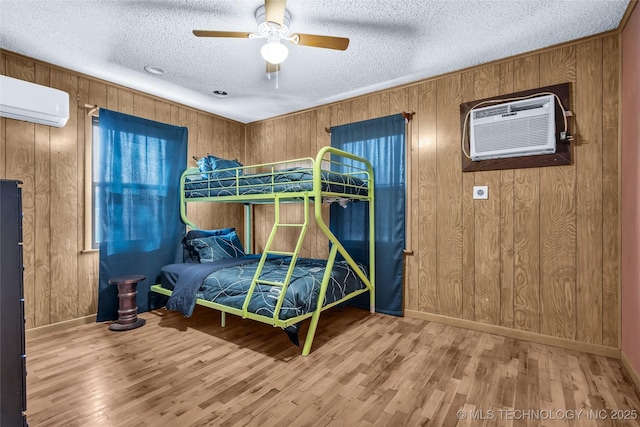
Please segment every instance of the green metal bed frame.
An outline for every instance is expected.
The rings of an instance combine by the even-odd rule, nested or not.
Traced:
[[[193,197],[185,197],[185,187],[189,177],[201,177],[201,171],[197,168],[189,168],[182,175],[180,185],[181,196],[180,211],[182,219],[186,225],[193,229],[199,228],[187,218],[187,202],[220,202],[245,204],[245,246],[250,249],[251,211],[250,204],[274,204],[275,220],[242,308],[238,309],[202,299],[197,299],[196,304],[222,311],[222,326],[225,326],[225,313],[231,314],[269,324],[275,327],[285,328],[311,317],[311,321],[302,351],[303,356],[309,355],[321,312],[366,292],[370,293],[370,310],[373,314],[375,307],[375,254],[374,177],[372,167],[368,160],[350,153],[330,147],[322,147],[314,158],[310,157],[222,170],[215,172],[229,172],[236,185],[224,188],[232,195]],[[279,319],[279,314],[310,220],[310,206],[313,202],[315,220],[319,228],[327,237],[330,243],[329,254],[319,293],[317,306],[314,311],[286,320]],[[322,217],[321,201],[327,199],[342,198],[368,202],[369,210],[369,276],[368,278],[329,228]],[[339,252],[367,287],[356,291],[335,302],[323,306],[332,267]],[[330,172],[358,177],[367,183],[367,195],[351,194],[323,191],[323,183],[330,183],[322,177],[323,165],[339,165],[344,172]],[[292,165],[302,166],[312,172],[312,191],[276,192],[277,183],[275,178],[281,168]],[[257,284],[280,287],[281,291],[272,317],[256,314],[248,311],[248,305]],[[262,269],[269,254],[291,256],[291,261],[286,274],[282,281],[267,281],[260,278]],[[246,177],[249,172],[254,176],[270,177],[271,191],[265,194],[252,194],[242,195],[240,191],[249,186],[240,185],[239,177]],[[298,228],[299,234],[295,248],[290,252],[271,250],[278,230],[284,227]],[[280,204],[298,201],[304,208],[304,221],[300,223],[282,223],[280,215]],[[173,293],[157,284],[150,287],[152,291],[169,296]],[[357,162],[358,166],[344,163],[344,157]],[[351,185],[340,183],[344,188]]]

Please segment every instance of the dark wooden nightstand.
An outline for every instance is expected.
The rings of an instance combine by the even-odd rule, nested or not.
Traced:
[[[109,325],[109,329],[115,331],[122,331],[134,329],[143,326],[147,320],[137,317],[137,307],[136,300],[137,290],[136,290],[138,282],[145,280],[145,276],[141,275],[125,275],[109,279],[108,283],[112,285],[117,285],[118,289],[119,306],[118,315],[118,320]]]

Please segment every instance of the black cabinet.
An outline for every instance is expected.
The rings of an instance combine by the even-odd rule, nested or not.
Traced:
[[[21,184],[21,181],[0,180],[0,426],[26,426],[26,369],[24,300],[23,283]]]

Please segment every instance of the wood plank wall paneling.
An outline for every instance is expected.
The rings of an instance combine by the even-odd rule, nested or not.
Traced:
[[[267,129],[272,128],[273,123],[257,123],[259,124],[247,126],[245,133],[246,135],[244,148],[246,155],[246,161],[250,164],[256,164],[260,162],[260,159],[265,159],[267,140]],[[263,251],[263,247],[257,245],[263,245],[266,240],[264,236],[265,229],[264,222],[263,206],[254,206],[252,209],[253,225],[252,223],[253,253],[259,253]],[[248,141],[260,141],[260,143],[249,146]]]
[[[602,273],[603,283],[603,320],[602,329],[603,345],[614,347],[620,346],[620,276],[620,266],[618,261],[620,257],[620,219],[619,200],[620,196],[619,167],[619,101],[620,51],[619,38],[616,34],[603,39],[603,72],[602,76],[603,96],[602,121],[602,143],[603,147],[602,160],[602,168],[603,180],[602,188],[603,218],[603,269]]]
[[[415,111],[409,143],[411,148],[413,218],[406,232],[412,235],[414,255],[405,257],[405,310],[441,315],[611,347],[619,347],[620,315],[619,272],[618,107],[620,48],[617,34],[578,42],[420,82],[312,109],[311,127],[316,129],[316,148],[331,143],[324,128],[411,110]],[[468,173],[461,173],[459,106],[462,102],[564,82],[571,83],[571,106],[576,119],[569,119],[576,140],[573,146],[575,163],[569,166]],[[270,152],[284,153],[282,159],[299,153],[290,147],[289,135],[307,131],[307,111],[251,124],[246,143],[247,152],[264,153],[258,160],[272,160]],[[489,185],[489,200],[472,200],[473,185]],[[284,120],[288,129],[268,138],[256,130],[271,126],[278,128]],[[326,240],[317,235],[315,251],[326,250]],[[257,229],[258,247],[268,232]],[[262,226],[270,228],[268,219]]]
[[[540,169],[540,220],[541,252],[540,256],[541,268],[541,333],[564,338],[575,339],[576,334],[576,168],[575,163],[564,167],[548,167]],[[576,64],[576,48],[573,44],[540,54],[540,83],[544,86],[568,81],[574,84],[571,104],[575,105],[575,93],[582,88],[575,88]],[[578,148],[574,146],[578,158]]]
[[[198,113],[193,110],[188,110],[186,119],[187,121],[186,125],[189,130],[188,134],[187,167],[195,167],[196,163],[193,159],[194,156],[202,156],[207,154],[198,147]],[[200,214],[201,209],[198,202],[187,206],[187,214],[191,221],[197,224],[203,223]]]
[[[301,139],[299,135],[304,132],[304,127],[303,113],[295,116],[288,116],[282,119],[282,124],[284,128],[284,134],[286,141],[286,149],[287,157],[294,159],[300,158],[301,146]],[[283,251],[295,247],[300,230],[288,227],[284,231],[284,239],[278,238],[278,245]],[[296,205],[287,204],[282,206],[281,211],[282,221],[288,223],[297,223],[298,213],[302,210]]]
[[[316,139],[315,152],[319,151],[322,147],[331,145],[331,140],[330,135],[326,132],[325,127],[329,127],[331,122],[331,107],[321,107],[316,110],[316,123],[315,127],[316,131]],[[317,226],[313,226],[312,230],[316,235],[316,247],[314,257],[323,258],[328,258],[328,243],[323,234],[317,230]],[[327,224],[329,220],[329,205],[324,205],[321,207],[322,211],[322,217]],[[379,100],[379,97],[374,97],[372,97]],[[369,97],[370,103],[371,105],[371,97]]]
[[[316,148],[316,134],[317,112],[316,110],[311,110],[304,113],[304,131],[302,135],[305,140],[303,144],[304,149],[301,153],[301,156],[314,158],[317,151]],[[303,245],[303,250],[311,256],[315,253],[316,241],[317,233],[307,233]],[[298,210],[299,214],[299,222],[303,222],[304,220],[303,214],[301,210]],[[313,218],[313,206],[310,206],[310,217]]]
[[[576,316],[577,340],[595,343],[602,343],[602,251],[589,250],[591,246],[602,247],[602,129],[602,39],[597,39],[590,42],[580,44],[576,48],[576,77],[575,112],[581,119],[576,127],[576,133],[582,136],[579,142],[581,150],[576,150],[576,204],[577,208],[576,277]],[[583,87],[592,88],[588,93],[579,89]]]
[[[5,150],[5,171],[6,177],[23,181],[22,192],[23,198],[22,202],[24,214],[23,219],[23,264],[25,265],[24,278],[25,312],[31,307],[31,312],[25,316],[27,327],[35,322],[33,312],[35,297],[35,246],[34,229],[35,215],[34,211],[35,201],[35,139],[36,133],[34,124],[12,120],[5,120],[5,128],[7,144]],[[33,61],[22,60],[18,63],[6,63],[6,74],[11,77],[35,81],[35,65]],[[31,302],[26,302],[26,298],[31,298]]]
[[[244,158],[245,126],[123,88],[4,51],[0,51],[0,73],[66,91],[70,96],[70,119],[61,129],[2,118],[0,124],[0,178],[23,180],[23,212],[25,309],[26,325],[28,329],[94,314],[97,308],[98,252],[82,253],[84,236],[84,152],[85,103],[162,122],[189,127],[189,156],[211,153],[227,158]],[[209,205],[192,209],[197,217],[196,223],[205,228],[234,225],[243,234],[244,230],[241,207],[226,207],[223,214],[211,214]],[[201,134],[209,136],[222,129],[224,134],[215,140],[198,137],[198,126],[202,127]]]
[[[260,160],[265,158],[265,150],[267,138],[267,130],[272,127],[272,123],[261,123],[247,128],[247,140],[260,141],[261,143],[255,145],[252,149],[248,149],[245,141],[245,147],[247,162],[251,164],[258,164]],[[261,206],[255,206],[253,209],[253,234],[254,246],[253,250],[257,253],[263,252],[263,247],[258,247],[257,242],[263,243],[265,242],[264,233],[265,228],[263,223],[264,217]]]
[[[76,176],[78,193],[77,204],[76,226],[78,231],[76,244],[78,248],[82,248],[84,243],[84,217],[85,195],[84,191],[85,177],[82,166],[85,158],[86,147],[85,140],[86,114],[83,106],[79,106],[75,111],[77,119],[76,133],[77,143],[76,145],[78,164],[80,168]],[[81,317],[90,315],[96,312],[98,306],[94,306],[94,298],[97,302],[97,290],[93,287],[77,286],[77,297],[78,304],[77,311],[77,317]],[[78,257],[78,283],[87,283],[91,281],[92,277],[97,277],[97,270],[98,264],[94,253],[87,256]],[[80,99],[90,99],[90,80],[83,78],[78,78],[78,93]]]
[[[51,210],[50,217],[51,249],[51,324],[78,317],[78,282],[77,278],[78,264],[78,228],[77,217],[82,213],[78,211],[78,198],[85,190],[78,187],[78,172],[83,160],[78,158],[77,149],[78,142],[77,137],[77,100],[75,96],[78,86],[78,78],[68,72],[56,69],[51,69],[51,86],[69,93],[70,109],[69,119],[64,128],[52,128],[50,140],[51,148]]]
[[[188,156],[213,154],[250,164],[314,155],[320,147],[331,144],[324,128],[411,110],[416,112],[410,127],[410,161],[413,169],[412,186],[413,217],[406,230],[413,238],[414,255],[405,257],[405,309],[415,312],[435,314],[616,348],[620,346],[619,231],[619,160],[618,129],[620,45],[617,34],[577,42],[389,90],[382,91],[269,120],[242,125],[103,82],[79,76],[23,57],[2,52],[0,66],[1,73],[71,91],[73,108],[88,103],[190,128]],[[84,125],[80,114],[72,114],[71,125],[56,129],[3,119],[0,134],[0,177],[24,179],[26,197],[26,282],[28,327],[40,326],[96,311],[97,254],[81,254],[82,230],[78,228],[84,205],[81,137]],[[571,83],[574,164],[569,166],[472,173],[461,173],[459,106],[461,102],[564,82]],[[189,217],[206,228],[232,224],[243,230],[241,207],[200,205],[189,207]],[[262,251],[274,219],[272,206],[256,206],[253,232],[257,251]],[[303,248],[303,256],[326,257],[327,242],[312,224]],[[489,201],[472,200],[473,185],[489,185]],[[298,220],[300,213],[285,207],[284,218]],[[328,220],[328,206],[322,206],[323,217]],[[286,235],[284,241],[295,242],[295,236]]]
[[[475,267],[475,320],[480,322],[499,325],[501,320],[501,288],[500,284],[501,264],[501,216],[500,205],[501,197],[501,171],[486,171],[475,174],[475,185],[486,185],[496,193],[490,193],[488,200],[476,200],[471,202],[475,204],[474,217],[475,227],[473,241],[475,245],[474,255]],[[474,70],[474,79],[473,83],[474,93],[473,99],[479,99],[500,95],[501,69],[500,64],[495,64]],[[468,201],[468,189],[465,190],[465,201]]]
[[[462,186],[463,208],[462,212],[463,232],[463,260],[474,260],[474,262],[467,262],[463,271],[463,301],[462,305],[463,315],[462,317],[467,320],[475,320],[475,270],[476,266],[475,259],[475,209],[476,205],[472,196],[475,183],[476,174],[462,174]],[[469,71],[461,74],[462,84],[462,102],[468,102],[477,99],[474,94],[475,90],[475,75],[474,71]]]
[[[514,180],[515,170],[505,170],[500,172],[500,263],[501,261],[499,284],[500,282],[500,311],[501,315],[500,324],[502,326],[513,328],[514,306]],[[500,64],[500,84],[499,93],[510,93],[514,92],[514,75],[513,71],[514,65],[512,61]]]
[[[540,230],[539,226],[540,216],[539,178],[540,172],[538,168],[514,170],[514,243],[513,310],[514,328],[531,332],[539,332],[540,313],[539,309],[540,283]],[[513,90],[517,91],[539,87],[539,55],[533,55],[513,61]]]
[[[289,153],[291,145],[290,141],[287,138],[287,130],[286,117],[275,119],[274,130],[272,141],[272,150],[270,153],[270,159],[267,161],[274,161],[282,159],[282,153]],[[267,234],[271,231],[271,227],[275,221],[275,211],[273,206],[265,206],[265,212],[266,230]],[[286,250],[287,246],[283,243],[288,239],[289,235],[286,230],[279,230],[276,236],[277,238],[274,248],[278,250]],[[284,158],[293,158],[296,156],[290,155],[285,155]],[[285,206],[282,213],[286,219],[286,208]]]
[[[418,265],[418,281],[409,283],[408,286],[417,289],[409,294],[417,300],[408,300],[406,307],[414,310],[435,313],[439,304],[437,297],[437,246],[436,242],[437,230],[437,188],[436,184],[437,168],[436,155],[437,151],[436,90],[436,82],[430,81],[419,85],[417,108],[412,130],[418,134],[419,141],[417,167],[413,169],[413,174],[418,176],[418,186],[413,189],[418,192],[418,203],[414,205],[414,217],[418,222],[418,228],[407,231],[414,232],[417,237],[414,241],[414,259]]]
[[[411,214],[408,220],[405,231],[407,238],[406,249],[410,251],[410,255],[406,257],[407,284],[417,284],[420,280],[418,255],[420,251],[419,245],[415,235],[407,234],[406,232],[412,230],[418,230],[419,222],[416,209],[419,205],[419,129],[416,121],[412,119],[407,124],[407,154],[406,154],[411,171],[408,183],[413,190],[407,194],[407,203]],[[419,299],[419,292],[417,292],[417,287],[406,286],[404,289],[403,302],[404,307],[409,306],[408,302],[418,303]],[[417,106],[419,98],[419,85],[413,85],[408,88],[408,103],[404,110],[410,110],[412,106]]]
[[[438,212],[436,219],[437,225],[436,237],[437,257],[437,296],[439,304],[437,314],[453,317],[461,317],[463,312],[463,294],[462,283],[464,266],[463,257],[463,232],[461,155],[459,142],[461,138],[459,127],[459,106],[462,100],[461,93],[461,76],[456,74],[436,80],[436,119],[438,124],[436,131],[437,144],[436,159],[438,165],[436,174],[437,196],[436,200]]]

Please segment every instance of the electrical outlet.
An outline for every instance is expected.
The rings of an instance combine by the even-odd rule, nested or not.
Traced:
[[[474,186],[473,189],[473,199],[488,199],[488,186]]]

